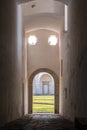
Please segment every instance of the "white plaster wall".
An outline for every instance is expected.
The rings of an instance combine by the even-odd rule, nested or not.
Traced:
[[[40,68],[48,68],[52,70],[58,75],[59,75],[59,42],[56,46],[52,46],[48,45],[48,37],[51,35],[56,35],[58,38],[58,34],[52,31],[44,30],[40,30],[33,32],[29,33],[29,35],[36,35],[38,39],[37,44],[38,45],[32,46],[28,44],[28,77],[36,70]]]

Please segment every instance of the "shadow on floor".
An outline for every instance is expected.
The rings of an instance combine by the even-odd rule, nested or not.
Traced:
[[[76,130],[74,126],[74,123],[66,119],[65,119],[62,117],[56,114],[32,114],[30,115],[24,116],[24,117],[11,122],[3,126],[0,130]]]

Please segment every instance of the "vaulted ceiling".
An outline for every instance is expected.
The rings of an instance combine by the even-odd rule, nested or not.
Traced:
[[[24,3],[20,6],[22,6],[23,19],[24,25],[26,31],[29,30],[35,29],[38,28],[54,28],[54,30],[59,30],[61,24],[62,24],[64,16],[64,4],[58,1],[59,2],[52,0],[44,0],[44,3],[43,0],[36,0],[37,2],[32,1],[30,2]],[[32,5],[36,5],[33,7],[32,9]]]
[[[61,27],[62,25],[63,27],[64,21],[64,5],[69,3],[67,2],[71,0],[18,0],[20,4],[21,2],[22,4],[21,3],[23,18],[23,23],[25,31],[26,32],[32,31],[33,30],[42,29],[46,29],[50,30],[48,29],[55,30],[56,32],[56,29],[58,33]]]
[[[31,1],[37,1],[35,0],[17,0],[19,4]],[[56,0],[54,1],[59,1],[63,3],[68,4],[68,2],[71,0]],[[43,0],[43,1],[44,1],[45,0]]]

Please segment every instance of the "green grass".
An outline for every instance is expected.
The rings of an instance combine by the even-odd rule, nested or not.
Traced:
[[[46,96],[48,95],[44,96],[33,96],[33,107],[32,105],[34,114],[35,112],[38,113],[53,113],[54,111],[54,96],[53,95],[49,96],[50,95]]]

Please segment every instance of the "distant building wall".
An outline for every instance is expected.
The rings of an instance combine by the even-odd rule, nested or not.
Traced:
[[[36,95],[50,95],[54,94],[54,81],[52,77],[47,73],[40,73],[36,75],[33,81],[33,94]]]

